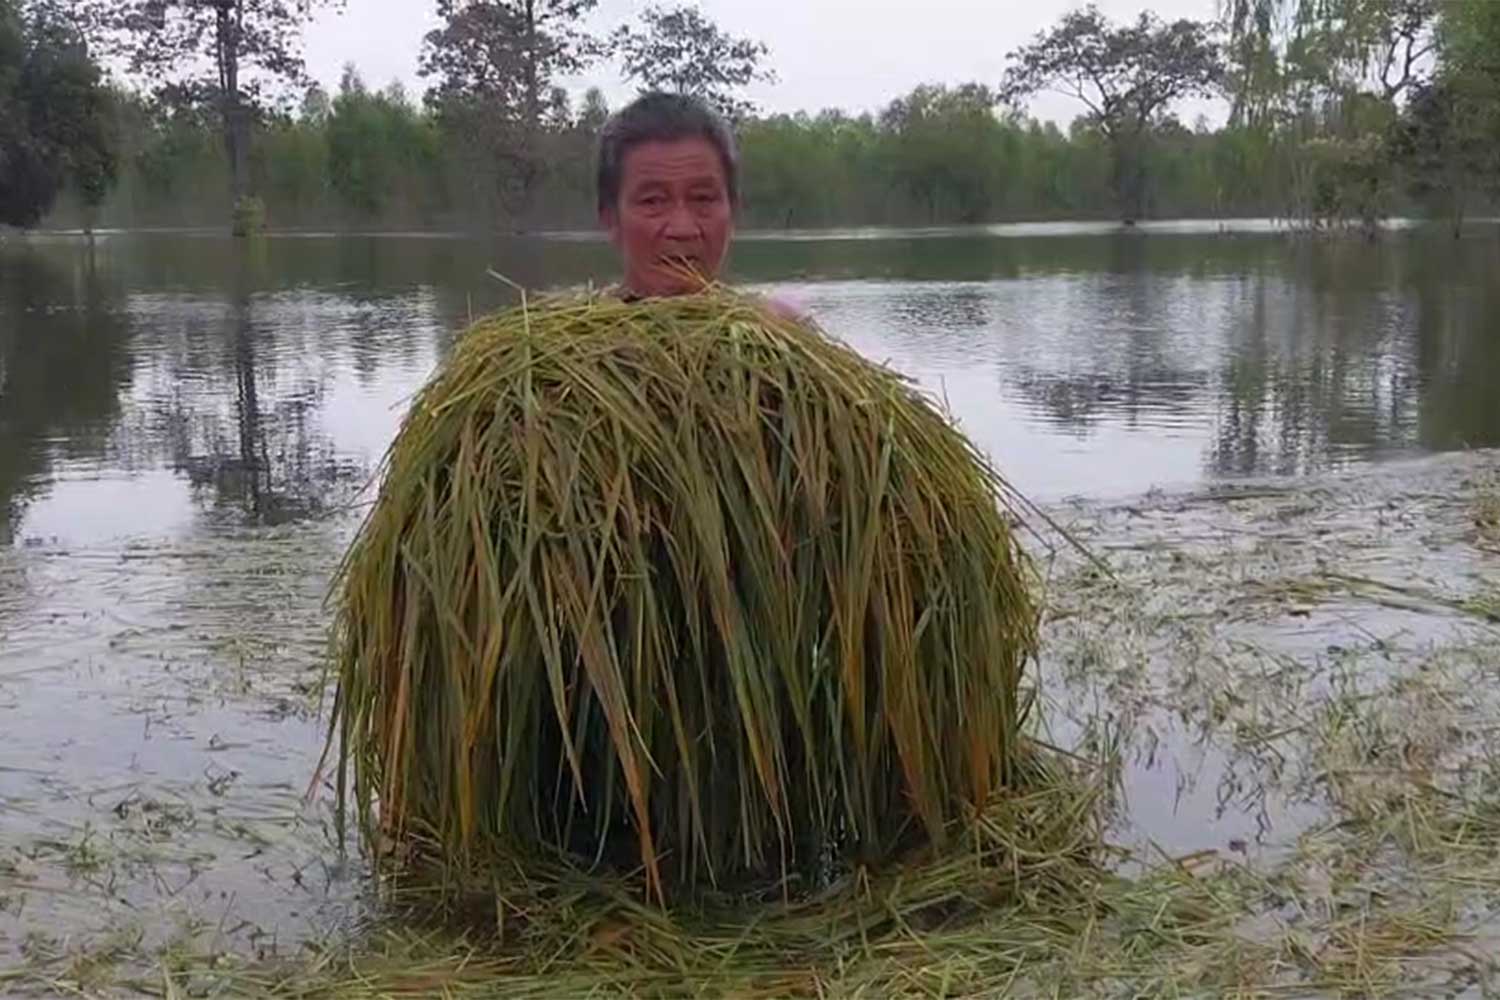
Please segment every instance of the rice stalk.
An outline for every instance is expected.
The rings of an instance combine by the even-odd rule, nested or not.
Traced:
[[[750,298],[713,289],[699,296],[631,303],[596,297],[546,299],[479,322],[416,399],[385,461],[382,490],[337,576],[339,792],[381,852],[420,853],[465,868],[495,851],[567,855],[621,870],[643,869],[651,896],[671,888],[825,881],[831,871],[946,843],[958,822],[1016,783],[1021,724],[1018,686],[1037,628],[1030,567],[1012,535],[1012,490],[940,410],[905,380],[813,329],[771,316]]]

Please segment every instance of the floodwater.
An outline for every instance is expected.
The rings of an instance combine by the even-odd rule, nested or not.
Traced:
[[[1500,443],[1500,396],[1491,391],[1491,372],[1500,371],[1500,225],[1478,227],[1461,243],[1424,231],[1390,233],[1383,242],[1300,241],[1254,226],[1223,234],[1177,225],[1150,232],[1069,226],[748,237],[736,248],[736,278],[797,300],[833,334],[943,393],[955,413],[1018,487],[1035,498],[1119,496],[1245,476],[1318,474],[1368,462]],[[488,243],[425,237],[288,237],[245,247],[207,234],[105,235],[92,250],[74,237],[0,243],[0,538],[80,541],[192,532],[205,521],[266,523],[317,518],[366,475],[398,423],[401,401],[423,381],[467,318],[511,301],[512,294],[488,269],[530,288],[612,278],[607,245],[578,238]]]
[[[251,955],[281,956],[336,930],[358,912],[363,871],[336,850],[326,790],[312,781],[324,740],[318,690],[326,639],[325,588],[406,401],[436,366],[468,319],[512,301],[490,269],[531,288],[612,279],[609,247],[574,236],[491,242],[416,236],[270,238],[248,246],[207,234],[162,233],[0,240],[0,964],[60,962],[75,948],[138,950],[181,939]],[[1041,670],[1058,742],[1098,741],[1103,718],[1125,760],[1119,835],[1175,853],[1274,850],[1329,807],[1300,785],[1268,794],[1264,761],[1234,738],[1208,737],[1180,711],[1195,678],[1154,666],[1252,641],[1308,665],[1309,687],[1262,692],[1264,698],[1318,698],[1333,651],[1493,640],[1486,595],[1500,596],[1496,551],[1472,530],[1472,510],[1500,469],[1500,392],[1500,226],[1477,226],[1460,244],[1416,227],[1376,242],[1291,240],[1273,226],[1170,225],[1134,231],[1078,226],[751,236],[736,247],[735,278],[792,298],[834,335],[932,388],[1013,483],[1153,592],[1124,642],[1095,614],[1052,627]],[[1353,579],[1379,578],[1410,592],[1308,589],[1333,560]],[[1232,622],[1235,633],[1184,639],[1185,619]]]

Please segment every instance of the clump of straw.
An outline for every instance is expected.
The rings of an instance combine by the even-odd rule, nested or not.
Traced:
[[[814,877],[841,863],[877,863],[923,845],[938,847],[1015,777],[1021,754],[1019,680],[1037,625],[1026,562],[1012,536],[1004,482],[938,409],[904,380],[810,327],[775,317],[749,297],[712,289],[691,297],[630,303],[590,295],[535,302],[476,324],[416,400],[387,458],[381,495],[349,552],[337,583],[340,646],[334,728],[340,738],[339,800],[352,795],[367,832],[384,845],[422,845],[449,862],[469,862],[494,852],[563,855],[640,871],[655,896],[697,884],[740,887]]]

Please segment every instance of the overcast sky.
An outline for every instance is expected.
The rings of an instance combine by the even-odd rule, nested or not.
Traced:
[[[703,11],[726,31],[763,40],[770,48],[769,66],[779,75],[777,83],[754,85],[749,94],[765,111],[782,112],[836,107],[856,112],[876,109],[920,83],[997,82],[1002,74],[1005,54],[1082,2],[1078,0],[700,0]],[[416,72],[422,36],[436,24],[435,0],[347,0],[344,14],[322,14],[309,31],[306,53],[311,73],[331,88],[336,86],[344,62],[354,62],[370,86],[381,87],[399,78],[415,96],[427,88]],[[1116,20],[1132,18],[1148,5],[1164,18],[1213,18],[1217,0],[1097,0],[1099,7]],[[590,84],[602,87],[614,107],[631,92],[607,64],[564,84],[577,94]],[[634,19],[650,0],[602,0],[592,22],[601,32]],[[1066,123],[1078,113],[1079,105],[1059,95],[1042,95],[1033,106],[1034,114]],[[1196,104],[1182,110],[1188,120],[1199,111],[1212,108]]]

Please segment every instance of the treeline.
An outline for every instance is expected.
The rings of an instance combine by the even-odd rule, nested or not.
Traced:
[[[84,133],[110,135],[111,186],[73,187],[48,217],[54,225],[150,226],[246,224],[290,228],[534,229],[592,225],[592,144],[609,111],[598,91],[571,97],[555,81],[595,59],[618,58],[623,76],[641,85],[699,93],[736,121],[744,152],[747,225],[760,228],[971,223],[1031,219],[1279,216],[1310,227],[1373,227],[1392,213],[1426,213],[1455,219],[1492,206],[1500,189],[1500,3],[1480,0],[1223,0],[1223,22],[1162,21],[1149,12],[1117,25],[1092,7],[1073,11],[1008,57],[997,85],[921,86],[872,114],[760,115],[742,96],[745,83],[770,77],[764,45],[727,36],[692,6],[647,9],[638,22],[599,39],[577,28],[596,0],[439,0],[440,25],[423,40],[422,73],[432,84],[419,101],[398,86],[372,90],[351,66],[332,96],[307,82],[294,53],[309,6],[285,0],[209,0],[186,6],[94,0],[0,0],[0,10],[17,2],[35,25],[67,21],[73,35],[165,80],[152,88],[111,85]],[[1026,115],[1027,100],[1044,89],[1072,94],[1081,113],[1065,130]],[[1179,120],[1183,100],[1207,94],[1228,102],[1230,119],[1219,129]],[[172,77],[173,43],[182,58],[202,48],[221,72],[208,78]],[[234,11],[257,31],[235,35],[233,18],[212,21],[213,8]],[[219,80],[246,81],[225,92]]]
[[[995,116],[984,88],[921,87],[874,116],[835,112],[746,118],[739,124],[745,175],[745,224],[761,228],[968,223],[1001,220],[1108,217],[1116,208],[1106,139],[1081,121],[1068,132],[1018,115]],[[440,116],[413,102],[398,86],[371,91],[351,69],[331,99],[313,90],[297,114],[274,117],[261,124],[250,157],[251,187],[262,199],[268,225],[280,228],[459,229],[470,227],[579,227],[594,223],[592,145],[609,109],[595,92],[544,134],[537,173],[523,219],[512,213],[506,199],[506,164],[487,155],[468,134],[453,134]],[[229,162],[213,117],[188,110],[166,111],[130,93],[113,93],[110,129],[119,139],[119,179],[90,221],[101,227],[220,225],[230,211]],[[1276,204],[1256,165],[1252,133],[1165,128],[1150,153],[1148,214],[1155,216],[1263,215]],[[55,225],[82,226],[86,216],[75,199],[64,199],[49,221]]]

